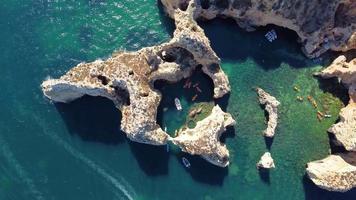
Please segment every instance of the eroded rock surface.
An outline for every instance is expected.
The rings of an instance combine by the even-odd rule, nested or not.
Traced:
[[[196,6],[194,14],[194,18],[212,19],[220,16],[225,17],[233,18],[239,26],[247,30],[254,30],[256,26],[264,26],[268,24],[274,24],[295,31],[298,35],[303,46],[303,49],[307,56],[316,57],[329,50],[344,51],[356,48],[356,1],[352,0],[330,0],[326,1],[314,0],[224,0],[161,0],[171,17],[175,17],[173,16],[178,7],[183,10],[186,9],[189,1],[194,1]]]
[[[331,155],[321,160],[311,162],[307,164],[307,168],[306,170],[309,177],[315,184],[324,189],[331,191],[345,192],[355,187],[356,187],[356,152],[350,152],[350,153]]]
[[[265,106],[265,109],[268,113],[268,121],[266,130],[263,131],[264,136],[269,137],[274,137],[276,126],[277,128],[278,118],[278,107],[280,104],[280,103],[277,99],[266,92],[262,89],[260,88],[256,88],[257,93],[259,97],[259,100],[260,104]]]
[[[339,56],[331,65],[318,74],[320,76],[324,78],[331,78],[336,77],[348,88],[350,99],[350,101],[348,105],[340,111],[340,121],[332,126],[328,131],[334,134],[337,141],[344,146],[346,150],[351,152],[346,152],[341,154],[331,155],[321,160],[308,163],[306,171],[311,180],[318,186],[329,191],[333,191],[344,192],[356,187],[356,111],[356,57],[348,63],[345,56]]]
[[[341,110],[340,115],[340,121],[332,126],[329,130],[329,132],[333,133],[338,141],[344,146],[346,150],[351,151],[356,151],[356,58],[347,63],[346,56],[339,56],[330,66],[322,71],[319,75],[324,78],[329,78],[336,77],[347,87],[349,91],[350,101],[346,107]]]
[[[226,127],[235,125],[235,121],[230,114],[222,111],[220,107],[217,104],[212,110],[211,114],[203,120],[199,121],[195,127],[191,129],[187,128],[179,131],[177,137],[171,139],[171,141],[182,149],[182,151],[186,152],[193,155],[199,155],[208,161],[213,164],[221,167],[225,167],[229,165],[229,152],[225,144],[221,143],[219,139],[222,133],[226,131]]]
[[[256,164],[258,165],[256,165],[258,169],[268,169],[275,168],[274,160],[273,159],[270,153],[269,152],[265,152],[258,163]]]
[[[170,136],[162,130],[156,122],[157,108],[161,99],[161,94],[152,87],[155,80],[166,80],[170,82],[176,82],[191,75],[193,71],[200,65],[203,72],[207,74],[213,80],[214,86],[214,98],[221,97],[230,91],[230,87],[227,77],[220,67],[220,60],[210,46],[209,40],[206,37],[203,30],[199,27],[192,17],[192,8],[191,4],[186,11],[177,10],[174,14],[175,18],[176,28],[173,38],[168,42],[157,46],[144,48],[135,52],[119,52],[114,54],[108,59],[104,61],[100,60],[89,63],[80,63],[58,79],[52,79],[44,81],[41,86],[44,93],[48,98],[56,102],[69,102],[86,95],[106,97],[114,102],[117,108],[121,110],[122,114],[121,129],[126,133],[128,138],[137,142],[155,145],[161,145],[165,144]]]

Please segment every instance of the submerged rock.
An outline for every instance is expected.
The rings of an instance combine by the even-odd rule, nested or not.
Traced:
[[[254,30],[256,26],[265,26],[269,24],[273,24],[279,26],[295,31],[298,35],[303,46],[303,50],[305,54],[311,57],[317,57],[328,50],[341,51],[345,51],[356,48],[356,22],[355,17],[356,1],[352,0],[333,0],[329,1],[311,0],[261,0],[194,0],[196,8],[194,14],[195,18],[213,19],[219,16],[233,18],[239,26],[247,30]],[[161,0],[170,16],[173,18],[177,8],[181,8],[181,5],[185,4],[190,0]]]
[[[262,89],[260,88],[256,88],[257,94],[258,92],[259,100],[260,104],[265,106],[265,109],[268,113],[268,121],[266,130],[263,131],[264,136],[269,137],[274,137],[276,126],[277,128],[278,118],[278,107],[280,104],[280,103],[277,99],[266,92]]]
[[[356,187],[356,152],[352,152],[348,153],[335,155],[331,155],[321,160],[311,162],[307,164],[306,172],[310,179],[319,187],[330,191],[345,192],[355,187]]]
[[[70,102],[85,95],[105,97],[113,101],[116,106],[122,113],[121,128],[126,134],[129,139],[137,142],[155,145],[164,145],[169,138],[168,134],[162,130],[156,122],[157,108],[161,99],[161,95],[158,91],[154,89],[153,85],[156,80],[166,80],[170,82],[176,82],[184,78],[189,77],[198,66],[202,66],[202,70],[213,80],[214,86],[214,97],[217,98],[221,97],[230,91],[228,79],[220,67],[220,60],[210,46],[210,43],[204,32],[193,19],[192,14],[192,5],[188,6],[187,11],[176,10],[174,14],[176,27],[173,38],[168,42],[156,46],[144,48],[135,52],[121,52],[115,53],[108,59],[104,61],[100,60],[89,63],[80,63],[58,79],[52,79],[44,81],[41,86],[45,96],[56,102]],[[212,63],[215,67],[214,70],[209,70]]]
[[[258,165],[256,165],[258,169],[268,169],[275,168],[274,160],[273,159],[270,153],[269,152],[265,152],[258,163],[256,164]]]
[[[218,139],[221,137],[222,133],[226,131],[226,127],[235,125],[235,121],[230,114],[223,112],[217,104],[212,110],[211,114],[203,120],[199,121],[195,127],[191,129],[187,128],[179,131],[177,137],[170,139],[173,143],[179,146],[183,151],[193,155],[199,155],[208,161],[213,164],[221,167],[225,167],[229,165],[229,152],[225,144],[221,143]]]

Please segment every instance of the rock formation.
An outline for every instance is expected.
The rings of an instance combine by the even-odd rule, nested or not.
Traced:
[[[213,80],[214,86],[214,98],[221,97],[230,91],[228,79],[220,67],[220,60],[211,48],[210,43],[203,30],[197,25],[192,16],[194,5],[190,4],[186,11],[176,10],[174,14],[176,28],[173,38],[168,42],[156,46],[144,48],[135,52],[117,52],[105,61],[99,60],[89,63],[80,63],[58,79],[50,79],[43,82],[41,86],[45,96],[56,102],[70,102],[85,95],[105,97],[113,101],[115,105],[122,113],[121,128],[132,141],[154,145],[165,145],[170,137],[156,122],[157,108],[161,99],[161,94],[153,87],[155,80],[165,80],[169,82],[176,82],[191,75],[193,71],[199,68]],[[220,166],[227,166],[228,162],[228,149],[217,140],[226,126],[234,124],[234,121],[229,114],[223,113],[218,106],[214,110],[214,114],[199,125],[201,133],[197,133],[199,140],[193,137],[191,143],[194,147],[191,152],[189,144],[185,147],[184,133],[173,141],[189,152],[196,154],[200,154],[209,161]],[[207,131],[202,129],[212,130],[210,136]]]
[[[268,169],[275,168],[275,166],[273,158],[272,158],[270,153],[269,152],[265,152],[258,163],[256,164],[258,165],[256,165],[258,169]]]
[[[336,138],[336,140],[344,146],[346,150],[351,151],[356,151],[356,58],[347,63],[346,56],[339,56],[329,67],[325,69],[320,73],[318,75],[324,78],[329,78],[336,77],[347,87],[349,91],[350,101],[346,107],[341,110],[340,115],[340,121],[332,126],[328,131],[334,134]]]
[[[315,184],[324,189],[331,191],[345,192],[355,187],[356,187],[356,152],[351,152],[343,154],[335,155],[331,155],[321,160],[311,162],[307,164],[307,168],[306,170],[309,177]]]
[[[342,145],[343,145],[348,152],[329,156],[325,159],[308,163],[306,171],[311,180],[319,187],[332,191],[344,192],[356,187],[356,57],[348,63],[345,56],[340,56],[327,68],[320,73],[318,75],[324,78],[328,78],[337,77],[349,90],[350,101],[348,105],[340,111],[340,121],[332,126],[328,131],[335,135],[336,140]]]
[[[260,104],[265,106],[265,109],[268,113],[268,121],[266,130],[263,131],[264,136],[269,137],[274,137],[276,126],[277,128],[278,118],[278,107],[280,104],[280,103],[277,99],[266,92],[262,89],[260,88],[256,88],[257,94],[258,92],[259,100]]]
[[[194,18],[211,19],[218,17],[226,17],[234,19],[240,27],[250,31],[256,29],[254,27],[272,24],[290,29],[297,33],[303,46],[303,50],[309,57],[317,57],[328,50],[341,51],[345,51],[356,48],[356,1],[352,0],[332,0],[328,1],[312,0],[214,0],[161,0],[170,16],[174,18],[174,14],[178,8],[182,10],[186,9],[189,1],[194,1],[196,8],[194,14]]]
[[[222,144],[219,140],[221,134],[226,131],[226,127],[235,125],[235,122],[231,115],[222,111],[220,107],[217,104],[212,110],[211,114],[203,120],[199,121],[193,129],[187,128],[179,131],[177,137],[171,139],[172,142],[180,147],[183,151],[193,155],[199,155],[208,161],[213,164],[221,167],[225,167],[229,165],[229,152],[225,144]]]

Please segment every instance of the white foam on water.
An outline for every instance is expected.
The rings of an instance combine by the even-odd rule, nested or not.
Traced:
[[[136,195],[131,185],[123,178],[117,175],[114,177],[101,167],[98,165],[93,161],[88,158],[69,144],[56,135],[48,132],[45,127],[42,126],[44,134],[49,137],[56,143],[62,147],[69,153],[76,158],[84,163],[94,171],[100,175],[108,182],[112,184],[115,188],[119,190],[124,194],[126,198],[130,200],[134,200]],[[34,119],[38,122],[42,121],[36,116],[34,116]]]
[[[0,135],[0,148],[1,152],[4,156],[7,161],[15,170],[20,179],[25,183],[29,190],[32,195],[38,200],[44,200],[43,194],[37,189],[33,181],[29,176],[22,166],[14,156],[12,152],[7,144],[7,143]]]

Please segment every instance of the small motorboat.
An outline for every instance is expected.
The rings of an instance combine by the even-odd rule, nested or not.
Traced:
[[[329,114],[325,114],[324,117],[327,118],[331,118],[333,116]]]
[[[167,132],[167,127],[164,127],[164,131]]]
[[[190,168],[191,165],[189,161],[187,161],[189,160],[184,157],[182,157],[182,162],[186,168]]]
[[[176,108],[178,111],[182,110],[182,106],[179,99],[177,98],[174,99],[174,100]]]
[[[169,144],[166,144],[166,151],[168,154],[169,150]]]

